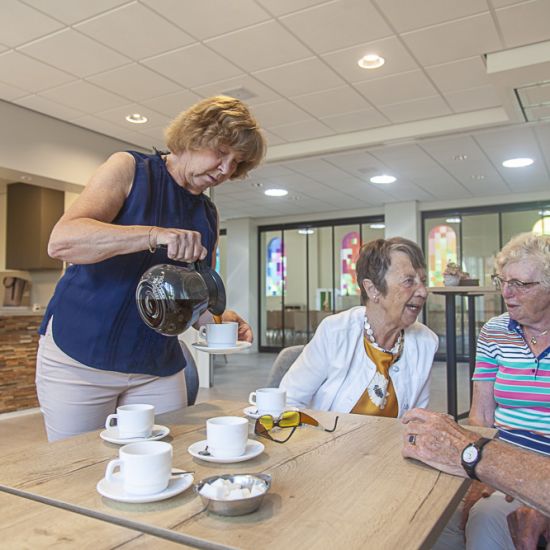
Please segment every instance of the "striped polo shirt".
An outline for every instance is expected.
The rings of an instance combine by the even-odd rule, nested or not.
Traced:
[[[494,382],[494,396],[496,404],[495,417],[495,425],[499,430],[500,438],[516,445],[550,455],[550,346],[537,357],[532,352],[527,343],[521,327],[516,321],[511,320],[507,312],[502,315],[493,318],[484,325],[479,335],[476,353],[476,365],[473,380],[477,382]]]

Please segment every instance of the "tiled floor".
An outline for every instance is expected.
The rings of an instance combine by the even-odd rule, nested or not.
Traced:
[[[227,355],[227,363],[222,356],[217,357],[214,364],[214,384],[212,388],[200,388],[197,402],[206,401],[212,399],[220,399],[239,400],[243,402],[243,408],[247,405],[249,393],[265,385],[269,371],[276,355],[265,353],[249,353],[251,354]],[[31,442],[46,440],[40,412],[36,409],[16,413],[0,414],[0,436],[5,442],[9,439],[11,449],[22,449]],[[446,411],[446,375],[444,363],[435,363],[433,371],[430,408],[437,411]],[[459,412],[467,411],[469,398],[467,376],[467,364],[459,364],[458,383],[459,391],[458,396]],[[17,431],[13,428],[17,424]]]

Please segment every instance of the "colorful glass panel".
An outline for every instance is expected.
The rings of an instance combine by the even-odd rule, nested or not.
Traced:
[[[455,230],[449,226],[444,224],[433,227],[430,231],[428,238],[428,258],[429,280],[429,286],[443,286],[443,272],[448,261],[457,262],[457,239]]]

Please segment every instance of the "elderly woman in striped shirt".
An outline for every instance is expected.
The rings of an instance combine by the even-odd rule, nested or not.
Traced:
[[[504,246],[496,260],[496,274],[493,279],[502,296],[507,308],[507,312],[488,321],[481,330],[477,346],[473,398],[469,419],[469,424],[496,427],[501,440],[547,455],[550,461],[550,236],[526,233],[517,236]],[[467,548],[499,549],[514,548],[506,523],[506,516],[522,505],[478,482],[474,482],[465,501],[463,517]],[[540,533],[533,533],[535,542]]]

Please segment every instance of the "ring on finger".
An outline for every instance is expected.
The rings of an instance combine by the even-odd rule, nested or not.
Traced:
[[[416,445],[416,434],[410,434],[408,438],[408,443],[413,446]]]

